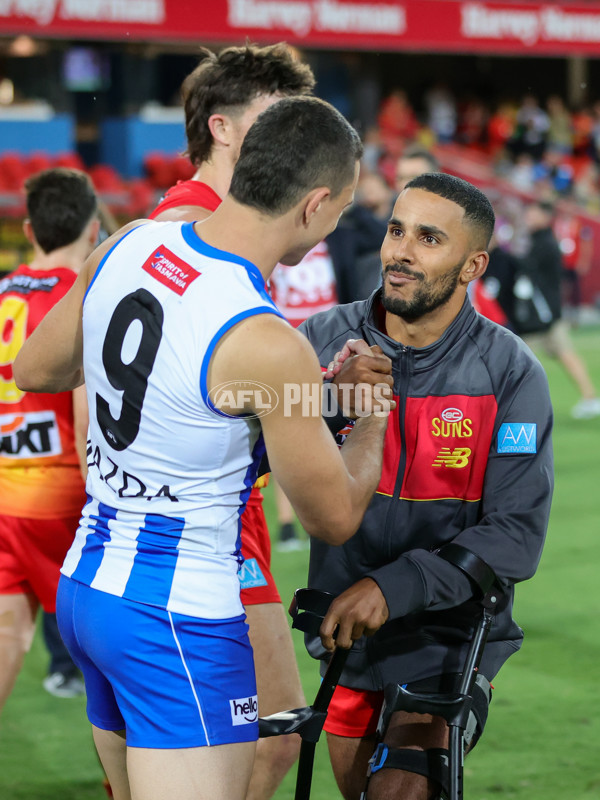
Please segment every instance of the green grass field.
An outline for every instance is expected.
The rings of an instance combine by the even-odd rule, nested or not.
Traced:
[[[515,616],[525,631],[525,644],[494,680],[495,695],[485,735],[466,765],[465,797],[469,800],[493,800],[500,798],[526,800],[590,800],[600,797],[600,595],[598,575],[600,568],[600,420],[573,421],[568,413],[578,396],[556,363],[546,362],[556,415],[555,432],[556,488],[548,541],[537,576],[517,590]],[[0,723],[0,799],[5,800],[104,800],[100,775],[82,699],[64,700],[52,698],[41,687],[47,660],[40,640],[36,639]],[[296,588],[305,584],[307,552],[273,553],[274,570],[285,603]],[[339,796],[327,762],[325,741],[318,745],[312,800],[332,800]],[[600,389],[600,329],[579,331],[573,337]],[[303,650],[299,633],[293,633],[307,698],[314,697],[318,680],[317,668]],[[290,774],[276,795],[277,800],[292,800],[294,792],[294,775]],[[272,497],[267,493],[268,519],[273,520]]]

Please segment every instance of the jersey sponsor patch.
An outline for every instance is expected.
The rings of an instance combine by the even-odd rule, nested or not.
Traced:
[[[257,694],[246,698],[232,699],[228,702],[230,702],[232,725],[235,726],[253,723],[258,720],[258,713]]]
[[[0,414],[0,456],[8,458],[24,459],[54,456],[62,453],[61,442],[55,413],[50,411],[19,414]]]
[[[500,427],[497,437],[497,450],[498,454],[537,453],[537,427],[536,423],[514,423],[503,423]]]
[[[245,560],[239,573],[240,587],[242,589],[249,589],[268,585],[268,582],[265,578],[255,557]]]
[[[60,280],[59,276],[51,276],[42,278],[20,274],[12,276],[10,275],[0,282],[0,294],[5,293],[12,292],[24,295],[28,295],[37,291],[50,293]]]
[[[143,264],[142,268],[160,282],[181,296],[189,286],[201,273],[196,270],[162,244],[153,253]]]

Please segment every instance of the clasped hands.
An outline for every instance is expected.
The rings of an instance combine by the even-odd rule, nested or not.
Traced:
[[[378,412],[388,412],[396,407],[393,397],[392,360],[384,355],[382,349],[377,345],[369,346],[363,339],[349,339],[329,364],[324,377],[332,382],[337,389],[337,403],[345,417],[352,419]]]

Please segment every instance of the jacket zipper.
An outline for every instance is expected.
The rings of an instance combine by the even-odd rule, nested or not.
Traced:
[[[400,359],[399,402],[399,412],[398,417],[400,433],[401,450],[393,497],[394,500],[399,500],[406,466],[407,458],[405,440],[405,423],[406,403],[408,392],[408,387],[411,371],[412,349],[404,345],[400,351]]]
[[[397,523],[396,519],[399,508],[399,500],[405,472],[407,458],[405,438],[405,423],[406,401],[408,393],[408,387],[410,379],[413,353],[412,348],[404,346],[399,351],[400,368],[398,400],[399,405],[398,418],[400,433],[400,456],[392,500],[386,520],[386,540],[388,548],[388,555],[391,559],[393,534],[396,529]]]

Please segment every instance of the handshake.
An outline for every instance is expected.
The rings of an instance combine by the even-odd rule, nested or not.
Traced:
[[[346,418],[355,419],[371,415],[386,416],[397,406],[393,398],[392,360],[384,355],[382,349],[377,345],[369,346],[363,339],[349,339],[329,364],[324,374],[324,378],[329,381],[329,391],[336,395],[337,405]]]

